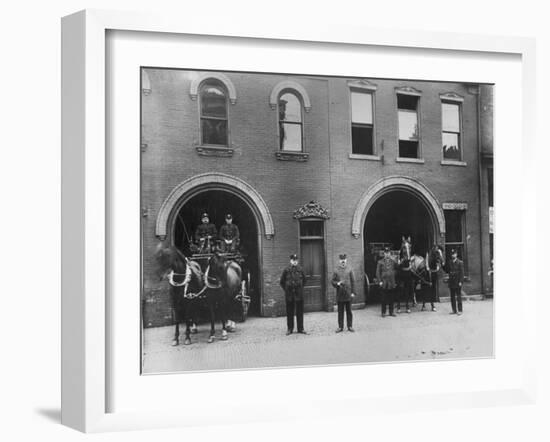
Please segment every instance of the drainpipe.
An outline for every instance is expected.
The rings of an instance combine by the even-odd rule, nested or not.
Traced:
[[[483,198],[482,185],[483,181],[482,166],[481,137],[481,87],[479,84],[477,87],[477,139],[478,167],[478,178],[479,182],[478,191],[479,206],[480,248],[481,291],[482,294],[485,295],[485,287],[484,256],[483,237],[484,230],[483,227],[483,218],[482,214],[483,210]]]

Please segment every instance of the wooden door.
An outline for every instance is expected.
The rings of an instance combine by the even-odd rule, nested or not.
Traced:
[[[304,288],[304,311],[319,311],[323,309],[324,303],[324,278],[325,270],[324,247],[324,239],[301,239],[301,258],[302,266],[306,275],[307,281]]]

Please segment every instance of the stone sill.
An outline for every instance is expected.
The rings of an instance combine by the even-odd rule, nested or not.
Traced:
[[[309,157],[309,153],[304,152],[282,151],[276,151],[275,154],[277,160],[284,161],[290,161],[303,162],[308,161]]]
[[[396,162],[401,163],[405,163],[424,164],[425,162],[425,160],[421,158],[404,158],[398,157],[397,159],[396,157]]]
[[[467,163],[463,161],[449,160],[442,160],[441,163],[441,165],[448,166],[458,166],[463,167],[467,166]]]
[[[199,155],[203,156],[216,157],[232,157],[234,153],[234,149],[226,147],[208,146],[197,146],[196,149]]]
[[[377,155],[357,154],[352,154],[354,153],[348,155],[350,159],[360,160],[377,161],[381,161],[381,157]]]

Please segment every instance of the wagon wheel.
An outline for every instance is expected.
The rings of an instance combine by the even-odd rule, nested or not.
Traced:
[[[247,272],[247,276],[241,282],[241,289],[239,294],[241,305],[241,322],[245,322],[247,318],[250,302],[250,272]]]
[[[364,289],[365,297],[365,306],[367,301],[369,299],[371,287],[370,286],[370,281],[368,276],[365,272],[365,291]]]

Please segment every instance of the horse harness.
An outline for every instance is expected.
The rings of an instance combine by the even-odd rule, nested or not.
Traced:
[[[175,273],[172,269],[167,276],[169,284],[174,287],[180,287],[185,286],[183,298],[191,300],[199,297],[203,297],[204,292],[208,288],[206,285],[197,293],[189,293],[187,292],[189,284],[191,277],[191,271],[188,265],[184,274],[179,273]],[[174,276],[185,276],[184,281],[180,283],[174,282]]]
[[[414,275],[422,282],[425,284],[429,285],[433,284],[429,281],[420,276],[428,270],[424,269],[423,270],[421,273],[416,272],[409,263],[409,268],[405,271],[409,271]]]
[[[167,275],[168,281],[171,286],[176,287],[185,287],[183,298],[191,300],[201,297],[205,297],[204,292],[208,289],[218,289],[222,287],[222,282],[220,281],[216,284],[211,283],[217,280],[209,275],[210,266],[208,266],[204,275],[204,286],[199,292],[195,293],[189,293],[187,292],[190,280],[191,280],[191,271],[189,265],[187,265],[185,273],[175,273],[172,269]],[[174,282],[174,276],[185,276],[184,281],[180,283]]]

